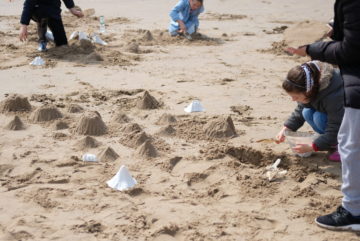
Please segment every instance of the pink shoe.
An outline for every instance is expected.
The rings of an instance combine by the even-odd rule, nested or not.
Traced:
[[[337,162],[341,162],[341,160],[340,155],[338,151],[334,151],[333,153],[328,156],[328,158],[330,161]]]

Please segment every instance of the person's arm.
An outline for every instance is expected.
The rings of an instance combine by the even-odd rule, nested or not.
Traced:
[[[84,16],[83,12],[79,8],[75,7],[75,5],[73,1],[74,0],[63,0],[63,1],[65,5],[69,10],[72,14],[80,18]]]
[[[28,36],[28,32],[27,27],[29,25],[31,17],[35,8],[36,0],[25,0],[23,6],[23,10],[21,15],[20,24],[21,24],[20,28],[19,39],[22,41],[26,41]]]
[[[186,6],[186,2],[182,0],[180,0],[170,12],[170,14],[169,15],[174,22],[178,22],[178,20],[182,20],[180,18],[180,13],[184,10]]]
[[[304,124],[305,120],[302,115],[302,111],[304,107],[302,104],[298,104],[297,106],[289,118],[285,121],[284,126],[285,126],[292,131],[296,131]]]
[[[309,45],[306,50],[308,55],[313,59],[319,60],[333,64],[344,65],[359,64],[360,62],[360,1],[344,1],[343,6],[344,22],[344,27],[343,32],[344,36],[343,40],[339,41],[319,42],[314,43]]]

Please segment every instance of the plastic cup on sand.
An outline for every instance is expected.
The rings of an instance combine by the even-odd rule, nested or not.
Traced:
[[[290,145],[291,149],[297,145],[300,144],[307,144],[311,146],[313,142],[318,136],[318,134],[297,131],[297,132],[286,130],[285,132],[286,142]],[[304,153],[298,153],[293,151],[295,154],[301,157],[308,157],[312,155],[313,151]]]
[[[97,159],[96,155],[88,153],[87,153],[82,156],[82,160],[85,162],[96,162],[97,160]]]

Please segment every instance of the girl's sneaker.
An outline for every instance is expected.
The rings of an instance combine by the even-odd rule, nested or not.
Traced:
[[[341,162],[341,160],[340,155],[338,151],[334,151],[333,153],[328,156],[328,158],[330,161],[337,162]]]

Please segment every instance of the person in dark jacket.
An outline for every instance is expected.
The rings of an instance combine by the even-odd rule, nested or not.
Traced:
[[[52,32],[56,46],[67,45],[67,40],[65,30],[62,22],[61,13],[61,0],[25,0],[21,17],[20,21],[21,25],[19,37],[21,41],[27,40],[28,32],[27,28],[29,24],[31,19],[35,21],[37,25],[39,40],[39,51],[46,51],[47,40],[46,35],[48,25]],[[78,17],[83,17],[83,14],[81,10],[75,7],[73,0],[63,0],[64,4],[69,10],[72,14]]]
[[[339,71],[334,69],[331,65],[317,61],[313,61],[294,67],[288,72],[287,77],[283,82],[282,86],[285,91],[290,95],[293,100],[299,102],[296,108],[289,118],[285,121],[284,126],[276,137],[276,143],[284,142],[285,138],[284,134],[286,130],[297,131],[306,122],[320,135],[313,141],[312,145],[306,144],[299,144],[294,147],[294,151],[301,154],[313,151],[335,151],[329,156],[329,160],[340,161],[340,158],[335,148],[337,145],[337,137],[338,133],[344,113],[343,92],[343,83]]]
[[[333,41],[322,41],[303,46],[296,48],[288,48],[287,52],[303,56],[308,55],[313,59],[335,64],[339,66],[344,83],[345,100],[345,112],[338,136],[339,148],[342,164],[342,178],[343,182],[341,190],[343,194],[342,205],[338,207],[336,211],[330,214],[318,217],[315,221],[319,226],[330,229],[341,230],[360,230],[360,130],[360,13],[360,1],[356,0],[336,0],[334,7],[335,12],[332,37]]]

